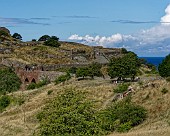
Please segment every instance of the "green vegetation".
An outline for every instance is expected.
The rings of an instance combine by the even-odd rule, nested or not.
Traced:
[[[60,45],[59,41],[58,43],[59,38],[55,36],[51,36],[48,40],[47,38],[47,41],[44,42],[44,45],[54,47],[59,47]]]
[[[93,80],[94,76],[98,76],[98,77],[102,76],[101,69],[102,65],[101,67],[101,64],[97,63],[93,63],[91,64],[87,67],[78,68],[76,71],[76,77],[83,77],[83,78],[87,76],[90,76]]]
[[[39,113],[37,117],[40,121],[40,135],[45,136],[45,135],[66,136],[85,136],[100,135],[102,131],[100,127],[96,126],[97,122],[97,120],[95,116],[93,106],[91,102],[85,99],[84,95],[80,91],[76,91],[72,89],[67,89],[64,93],[60,95],[53,101],[47,106],[45,107],[43,111]]]
[[[169,56],[168,54],[159,66],[158,68],[160,76],[165,77],[170,77],[170,53]]]
[[[71,77],[69,73],[65,74],[67,75],[62,75],[56,78],[55,83],[58,84],[66,81],[70,79]]]
[[[113,78],[117,78],[117,76],[119,80],[129,77],[133,80],[134,80],[136,75],[139,68],[139,64],[138,60],[137,55],[131,52],[129,52],[129,53],[125,55],[121,58],[114,58],[110,61],[108,71],[110,77]]]
[[[84,93],[78,90],[71,89],[67,89],[47,105],[37,116],[40,122],[39,134],[43,136],[47,135],[64,136],[92,136],[97,135],[95,136],[100,136],[111,133],[111,132],[116,131],[121,132],[125,132],[144,121],[146,117],[146,110],[143,108],[132,103],[131,103],[130,99],[124,100],[117,103],[114,103],[106,109],[99,111],[96,110],[93,102],[86,98]]]
[[[50,39],[50,36],[48,35],[44,35],[40,37],[38,41],[46,41]]]
[[[14,38],[20,40],[22,40],[22,36],[20,34],[16,33],[15,33],[11,36]]]
[[[0,69],[0,93],[3,94],[12,92],[16,91],[20,88],[21,82],[19,78],[12,70],[13,69],[7,68],[4,68]]]
[[[47,78],[43,79],[43,80],[38,82],[37,84],[33,82],[34,83],[30,83],[27,87],[27,90],[30,90],[42,87],[48,84],[49,84],[49,80]]]
[[[89,64],[88,71],[88,76],[91,76],[89,77],[94,78],[94,76],[100,77],[101,76],[102,76],[101,70],[100,70],[102,66],[101,64],[95,62],[93,63],[90,65]]]
[[[123,93],[123,92],[127,91],[127,90],[129,86],[129,84],[127,84],[123,83],[125,84],[119,84],[117,88],[115,90],[114,88],[114,93]]]
[[[124,47],[123,49],[122,47],[121,52],[124,54],[128,53],[128,52]]]
[[[76,77],[83,77],[84,80],[84,77],[88,76],[88,68],[86,67],[81,67],[83,68],[78,68],[76,71]]]
[[[147,114],[146,110],[142,107],[136,105],[132,103],[131,102],[129,98],[127,99],[114,104],[106,109],[102,111],[99,113],[99,117],[101,121],[101,127],[105,130],[109,132],[116,131],[121,132],[125,132],[129,130],[133,127],[137,125],[138,125],[145,120]]]
[[[4,95],[0,97],[0,112],[2,112],[5,108],[9,106],[10,102],[10,97],[6,95]]]
[[[72,67],[68,69],[68,72],[72,74],[76,74],[77,68],[76,67]]]

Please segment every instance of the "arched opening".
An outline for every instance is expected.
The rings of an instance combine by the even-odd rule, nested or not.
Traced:
[[[28,78],[26,78],[25,81],[25,83],[29,82]]]
[[[31,82],[32,83],[36,83],[35,79],[33,78]]]

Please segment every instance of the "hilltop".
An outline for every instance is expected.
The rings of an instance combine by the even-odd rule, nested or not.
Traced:
[[[1,32],[5,32],[5,36],[3,35],[1,36],[0,49],[0,60],[4,59],[10,61],[14,61],[19,63],[30,64],[35,64],[39,65],[44,64],[84,64],[88,64],[92,62],[107,63],[110,58],[114,56],[117,57],[122,55],[122,49],[114,48],[104,48],[100,46],[89,46],[82,44],[71,42],[69,42],[59,41],[60,45],[57,49],[56,47],[45,46],[43,41],[32,41],[24,42],[20,40],[13,38],[10,34],[9,30],[4,28],[0,29]]]

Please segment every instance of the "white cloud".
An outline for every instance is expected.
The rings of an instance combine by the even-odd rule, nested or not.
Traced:
[[[69,37],[69,40],[71,40],[94,46],[94,45],[98,45],[106,47],[116,47],[120,48],[122,47],[135,52],[136,53],[140,56],[164,56],[170,53],[170,6],[169,4],[165,11],[166,15],[162,17],[160,23],[162,24],[153,27],[149,29],[145,30],[141,30],[141,31],[135,34],[130,35],[114,34],[110,36],[106,37],[107,36],[93,36],[95,37],[88,35],[84,36],[80,36],[76,34]]]
[[[91,45],[96,45],[105,46],[109,44],[119,43],[122,42],[123,38],[124,37],[120,34],[116,34],[109,37],[104,36],[102,37],[101,37],[98,35],[94,37],[90,36],[91,35],[80,36],[76,34],[72,35],[67,39],[72,40],[79,41],[83,43],[87,43]]]
[[[161,23],[164,25],[170,25],[170,6],[169,4],[165,10],[165,14],[166,12],[165,17],[164,15],[161,19]]]

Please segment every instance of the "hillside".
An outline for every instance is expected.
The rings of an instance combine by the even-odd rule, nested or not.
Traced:
[[[64,84],[54,85],[53,83],[41,88],[29,91],[22,91],[16,92],[12,94],[8,94],[20,98],[24,98],[25,102],[20,106],[14,104],[8,107],[6,111],[0,114],[0,132],[2,136],[9,135],[16,135],[20,136],[22,135],[27,136],[32,135],[36,132],[39,125],[37,118],[36,120],[36,115],[41,109],[45,105],[52,99],[65,89],[68,88],[74,88],[77,90],[82,90],[88,93],[87,97],[95,101],[96,101],[96,105],[99,109],[104,108],[112,101],[108,101],[114,96],[113,90],[116,86],[115,84],[111,84],[109,80],[104,80],[101,78],[97,78],[94,80],[90,80],[78,81],[73,78]],[[170,88],[170,83],[166,82],[167,81],[160,79],[162,80],[158,80],[142,81],[143,84],[135,83],[131,85],[135,91],[132,95],[132,101],[146,108],[148,112],[148,116],[146,120],[140,125],[134,128],[127,133],[119,134],[120,133],[115,133],[111,135],[118,136],[159,136],[169,136],[170,132],[170,111],[169,107],[170,103],[170,90],[168,93],[164,94],[160,91],[164,88]],[[48,90],[53,90],[52,94],[48,95]]]
[[[142,109],[137,111],[134,109],[135,112],[143,112],[147,111],[147,117],[143,115],[143,118],[137,119],[139,114],[137,113],[131,113],[136,116],[135,118],[137,123],[133,126],[131,120],[124,122],[114,116],[115,120],[110,121],[113,128],[111,131],[108,128],[109,136],[170,136],[170,83],[158,75],[156,68],[152,66],[150,67],[142,63],[139,66],[139,61],[136,55],[131,52],[128,54],[126,49],[109,48],[105,48],[98,46],[89,46],[77,43],[69,42],[59,41],[60,47],[55,47],[47,46],[44,41],[38,41],[24,42],[13,38],[8,30],[4,28],[0,28],[5,32],[5,36],[0,34],[0,68],[3,69],[10,67],[8,71],[4,74],[4,71],[1,72],[4,78],[0,77],[2,86],[6,89],[6,92],[1,92],[0,101],[0,132],[1,136],[6,136],[10,135],[19,136],[25,136],[38,135],[39,129],[41,123],[37,118],[37,114],[50,103],[53,103],[56,98],[66,90],[70,89],[83,92],[86,97],[82,97],[84,101],[89,100],[93,103],[94,109],[93,114],[101,112],[106,113],[106,109],[113,105],[126,100]],[[111,75],[109,74],[115,74],[115,70],[125,68],[119,74],[125,73],[125,76],[117,75],[110,79]],[[108,74],[109,70],[109,66],[106,65],[113,56],[112,62],[119,62],[112,65],[111,69],[113,73]],[[129,132],[123,133],[117,133],[118,128],[123,128],[123,130],[129,130],[128,126],[132,127]],[[118,108],[127,107],[126,113],[130,113],[129,107],[125,104],[129,103],[124,103]],[[118,115],[125,117],[120,110],[112,107],[112,111],[118,111]],[[18,80],[18,84],[23,84],[16,89],[16,85],[12,86],[13,82]],[[104,117],[104,121],[99,118],[101,114],[97,114],[98,121],[105,122],[109,120]],[[118,87],[123,86],[127,86],[126,90],[123,91]],[[16,78],[12,79],[11,75],[12,71]],[[6,101],[2,100],[3,95],[6,97]],[[102,124],[106,129],[108,124]],[[132,75],[129,75],[129,71],[132,71]],[[7,103],[9,104],[4,108],[3,106]],[[76,68],[76,75],[73,74]],[[66,73],[69,69],[70,74]],[[11,86],[13,88],[7,91]],[[118,76],[118,80],[114,78]],[[129,82],[124,84],[121,82]],[[115,131],[113,134],[109,132]]]
[[[107,63],[109,58],[113,56],[121,56],[122,52],[121,53],[121,49],[112,48],[94,47],[76,43],[68,42],[60,42],[61,46],[59,48],[47,46],[44,45],[43,42],[31,42],[11,41],[5,41],[0,43],[0,59],[5,59],[9,61],[14,61],[27,64],[85,64],[96,61],[96,62],[103,63]]]

